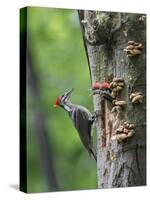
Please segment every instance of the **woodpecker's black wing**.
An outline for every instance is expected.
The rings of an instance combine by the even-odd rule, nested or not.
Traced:
[[[91,156],[92,153],[96,161],[96,155],[95,151],[93,147],[92,141],[91,130],[93,122],[92,118],[92,114],[84,107],[78,105],[72,112],[71,115],[72,120],[74,124],[74,125],[78,132],[81,140],[83,144],[88,151]]]

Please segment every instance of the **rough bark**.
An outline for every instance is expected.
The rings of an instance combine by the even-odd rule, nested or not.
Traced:
[[[84,41],[88,58],[91,80],[93,82],[97,81],[102,82],[106,80],[111,82],[114,77],[124,78],[125,86],[116,98],[119,100],[125,100],[127,104],[124,110],[123,108],[120,113],[113,113],[111,112],[113,105],[98,94],[93,96],[94,108],[95,111],[100,114],[96,122],[97,140],[97,166],[98,188],[110,188],[114,187],[137,186],[146,184],[146,106],[146,51],[145,53],[146,45],[146,27],[145,16],[142,14],[120,13],[93,11],[79,11],[79,14]],[[135,125],[135,134],[129,138],[119,142],[116,138],[116,129],[124,122],[128,122]],[[127,45],[128,41],[133,41],[142,43],[144,47],[141,54],[129,58],[124,50]],[[131,92],[143,92],[143,103],[132,104],[130,97]]]

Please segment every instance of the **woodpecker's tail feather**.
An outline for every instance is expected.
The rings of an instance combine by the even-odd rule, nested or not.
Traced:
[[[97,156],[96,152],[94,148],[90,148],[89,151],[90,157],[91,155],[92,154],[96,162],[97,162]]]

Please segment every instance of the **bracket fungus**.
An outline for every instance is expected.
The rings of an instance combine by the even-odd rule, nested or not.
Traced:
[[[115,135],[112,136],[112,140],[116,140],[120,143],[127,139],[132,137],[135,133],[135,124],[127,123],[129,122],[124,122],[123,124],[118,127],[115,131]]]
[[[124,50],[127,54],[128,57],[132,57],[136,55],[138,55],[142,53],[142,49],[144,48],[142,44],[134,41],[128,41],[128,45]]]
[[[111,113],[119,113],[117,114],[121,113],[122,113],[122,112],[125,108],[127,104],[126,101],[120,100],[122,101],[113,100],[112,103],[113,107],[111,111]]]
[[[110,87],[112,90],[112,94],[111,92],[112,97],[116,98],[115,97],[119,94],[118,93],[123,90],[125,83],[124,84],[124,79],[122,78],[114,78],[112,82],[110,83]]]
[[[142,92],[133,92],[135,93],[131,93],[130,98],[133,104],[134,103],[142,103],[143,101],[143,96]]]
[[[127,105],[126,101],[122,100],[118,101],[119,100],[113,100],[112,104],[113,102],[113,105],[122,107],[123,108]]]

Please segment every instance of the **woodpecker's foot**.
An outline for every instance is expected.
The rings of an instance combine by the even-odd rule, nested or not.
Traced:
[[[97,110],[97,112],[96,110],[92,116],[92,120],[93,122],[97,120],[96,119],[100,116],[100,111]]]
[[[90,120],[92,124],[94,123],[96,119],[95,115],[92,115],[91,119]]]
[[[92,124],[95,122],[98,117],[97,113],[95,111],[94,113],[90,119],[88,120],[91,121]]]

